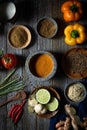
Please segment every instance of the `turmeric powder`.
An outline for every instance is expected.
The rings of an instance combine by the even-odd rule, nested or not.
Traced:
[[[38,54],[40,55],[36,55],[36,58],[35,56],[31,62],[30,67],[31,70],[36,76],[41,77],[46,77],[52,72],[54,65],[52,58],[47,54]]]

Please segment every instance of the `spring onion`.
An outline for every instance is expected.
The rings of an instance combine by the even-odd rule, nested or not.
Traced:
[[[2,80],[1,78],[0,85],[0,86],[8,80],[9,80],[9,78],[13,75],[16,70],[16,68],[12,69],[6,76],[6,78],[5,76]]]
[[[11,92],[16,91],[23,89],[24,89],[25,85],[24,79],[23,81],[22,78],[18,78],[16,77],[10,80],[9,79],[13,74],[15,71],[15,69],[14,69],[12,70],[7,74],[5,78],[0,81],[0,96],[2,96]]]

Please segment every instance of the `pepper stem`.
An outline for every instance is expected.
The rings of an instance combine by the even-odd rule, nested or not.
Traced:
[[[11,62],[11,58],[7,57],[4,58],[7,63]]]
[[[71,32],[71,36],[72,38],[76,38],[79,37],[79,32],[76,30],[72,30]]]
[[[73,4],[74,5],[70,6],[70,10],[75,13],[76,12],[78,12],[78,8],[77,5]]]

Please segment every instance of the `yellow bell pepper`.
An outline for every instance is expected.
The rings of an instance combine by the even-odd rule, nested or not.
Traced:
[[[65,39],[64,39],[66,44],[71,45],[72,46],[77,44],[81,44],[85,41],[87,36],[85,35],[87,35],[86,32],[85,27],[82,25],[78,23],[71,25],[69,25],[64,29]]]

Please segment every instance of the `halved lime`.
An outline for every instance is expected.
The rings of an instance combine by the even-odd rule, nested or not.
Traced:
[[[54,111],[58,108],[59,104],[59,102],[56,97],[52,97],[51,101],[46,105],[48,110],[50,111]]]
[[[50,100],[51,99],[51,95],[49,91],[46,89],[41,88],[41,89],[38,90],[36,94],[36,99],[39,103],[43,104],[47,104]]]

